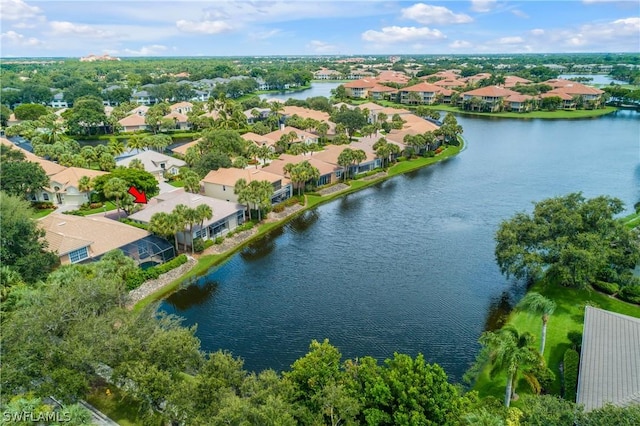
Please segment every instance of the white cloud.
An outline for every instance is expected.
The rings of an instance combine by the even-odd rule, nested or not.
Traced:
[[[0,16],[2,20],[9,21],[19,21],[31,18],[42,13],[42,10],[38,7],[29,5],[21,0],[0,0]]]
[[[449,48],[456,49],[468,49],[472,47],[472,45],[470,42],[462,40],[456,40],[449,44]]]
[[[308,43],[306,47],[312,50],[316,53],[332,53],[338,50],[337,46],[321,41],[317,40],[313,40]]]
[[[514,36],[510,37],[502,37],[495,41],[496,44],[504,45],[517,44],[524,43],[524,39],[521,37],[517,36]]]
[[[436,29],[431,29],[427,27],[407,27],[391,26],[389,27],[383,27],[382,31],[368,30],[362,33],[362,39],[365,41],[383,44],[388,44],[404,42],[410,42],[433,39],[443,39],[447,37],[440,31]]]
[[[197,22],[184,20],[180,20],[176,22],[177,28],[182,31],[190,33],[211,34],[217,34],[230,31],[234,28],[231,25],[224,21],[219,20],[215,21],[203,21]]]
[[[422,3],[418,3],[408,8],[402,9],[402,17],[404,18],[413,20],[425,25],[434,24],[446,25],[449,24],[459,24],[472,22],[473,19],[469,16],[465,14],[456,14],[446,7],[429,5]]]
[[[102,38],[113,37],[115,33],[92,26],[84,24],[78,24],[66,21],[50,21],[49,26],[54,36],[67,35],[74,35],[95,38]]]
[[[492,10],[496,5],[497,1],[495,0],[471,0],[472,6],[471,4],[471,8],[473,11],[480,12],[488,12]]]
[[[283,32],[279,29],[272,29],[274,30],[265,31],[261,31],[253,32],[248,34],[248,37],[253,40],[265,40],[281,34]]]
[[[524,12],[518,9],[514,9],[510,11],[512,14],[520,18],[527,19],[529,18],[529,15],[528,15]]]
[[[531,34],[535,36],[540,36],[545,34],[545,30],[543,29],[534,29],[530,31]]]
[[[33,37],[27,37],[14,31],[8,31],[0,35],[0,40],[2,40],[3,44],[5,43],[11,46],[36,47],[42,45],[41,41]]]
[[[143,46],[138,50],[128,49],[124,49],[123,52],[128,55],[137,56],[155,56],[160,55],[168,50],[167,46],[161,45],[151,45],[149,46]]]

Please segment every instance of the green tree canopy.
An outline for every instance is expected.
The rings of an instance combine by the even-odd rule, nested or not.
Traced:
[[[19,120],[36,120],[42,116],[48,113],[47,109],[44,105],[40,104],[22,104],[15,107],[14,111],[15,117]]]
[[[32,211],[27,201],[0,191],[0,227],[2,231],[0,235],[0,264],[18,272],[23,280],[28,283],[33,283],[45,277],[59,262],[58,256],[47,250],[47,245],[42,238],[45,234],[43,230],[37,227],[36,223],[31,217]]]
[[[605,280],[615,279],[635,266],[640,260],[640,248],[637,238],[613,216],[623,211],[623,204],[619,199],[603,196],[585,200],[581,193],[573,193],[566,196],[552,198],[536,203],[532,214],[518,213],[512,218],[501,223],[496,234],[497,245],[495,250],[496,260],[503,274],[520,278],[535,278],[547,273],[564,285],[582,288],[598,279]]]
[[[29,194],[40,190],[49,184],[49,179],[43,169],[38,163],[25,161],[12,161],[3,164],[0,170],[0,188],[7,193],[13,195],[20,197],[25,197]]]

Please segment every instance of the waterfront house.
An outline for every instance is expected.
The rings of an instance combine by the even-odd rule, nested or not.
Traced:
[[[129,167],[130,163],[134,160],[138,160],[142,163],[144,170],[152,174],[160,181],[164,181],[164,177],[167,175],[178,175],[180,171],[180,168],[186,166],[186,163],[182,160],[151,150],[144,150],[132,156],[120,159],[116,161],[117,166]]]
[[[415,85],[403,88],[399,90],[399,101],[403,104],[424,104],[429,105],[435,103],[437,95],[443,91],[443,88],[436,85],[424,82],[422,82]]]
[[[622,407],[640,404],[640,319],[589,306],[585,308],[576,402],[583,405],[586,412],[603,407],[607,403]]]
[[[319,70],[314,72],[314,79],[319,80],[337,80],[342,78],[342,74],[339,72],[335,70],[329,69],[323,67]]]
[[[496,112],[501,110],[504,104],[504,100],[510,96],[519,95],[519,93],[512,90],[497,86],[494,85],[480,88],[462,93],[461,97],[464,107],[473,110]]]
[[[152,198],[143,209],[129,216],[129,219],[139,223],[148,224],[155,213],[165,213],[170,214],[179,204],[195,209],[199,205],[204,204],[211,208],[213,215],[211,219],[205,219],[202,223],[195,224],[190,235],[188,224],[183,231],[177,234],[179,244],[191,245],[195,238],[212,239],[226,235],[244,222],[244,206],[235,202],[229,202],[199,194],[188,193],[181,188]]]
[[[353,176],[360,173],[372,170],[381,166],[381,161],[373,151],[371,147],[366,144],[357,142],[353,142],[348,145],[327,145],[324,150],[312,153],[314,158],[339,168],[336,172],[336,178],[341,178],[344,168],[338,164],[338,160],[339,156],[345,149],[350,148],[354,150],[361,149],[366,153],[366,159],[359,164],[352,164],[349,168],[349,176]]]
[[[307,161],[314,167],[318,169],[320,176],[314,184],[317,186],[327,185],[337,181],[337,174],[342,169],[335,164],[326,162],[313,155],[315,153],[309,153],[307,154],[293,155],[283,154],[277,159],[271,161],[269,165],[262,168],[262,170],[269,172],[288,178],[291,177],[284,171],[284,167],[289,163],[296,164]]]
[[[174,128],[181,130],[189,130],[191,127],[191,125],[187,116],[187,115],[179,113],[176,111],[171,111],[170,113],[163,116],[164,119],[168,119],[174,121]]]
[[[61,264],[70,264],[97,260],[105,254],[112,250],[119,249],[139,265],[143,263],[160,264],[172,259],[175,255],[172,245],[144,230],[100,216],[79,216],[58,214],[54,212],[37,221],[37,226],[45,231],[44,239],[48,244],[48,248],[59,256]]]
[[[504,106],[506,111],[519,112],[526,112],[530,111],[534,109],[535,103],[535,96],[518,94],[516,95],[510,95],[504,99]]]
[[[244,179],[248,184],[252,181],[267,181],[271,183],[273,187],[273,192],[270,197],[273,204],[276,204],[290,198],[292,194],[292,186],[290,180],[282,176],[259,169],[250,168],[246,169],[230,168],[221,168],[217,170],[211,171],[201,180],[201,184],[204,194],[211,197],[231,202],[238,202],[238,198],[234,191],[236,182],[240,179]]]

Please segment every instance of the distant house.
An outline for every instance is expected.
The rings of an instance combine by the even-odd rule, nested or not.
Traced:
[[[554,88],[546,93],[549,94],[562,94],[571,96],[575,102],[579,101],[583,101],[588,104],[586,106],[596,107],[600,106],[603,101],[603,97],[604,91],[594,87],[585,85],[574,81],[558,79],[552,79],[544,82],[544,84],[548,84]]]
[[[332,80],[341,79],[343,75],[339,72],[335,70],[328,69],[323,67],[319,70],[314,72],[314,78],[317,80]]]
[[[528,95],[523,95],[519,94],[517,95],[510,95],[504,99],[504,105],[506,110],[514,112],[525,112],[530,111],[534,108],[535,104],[535,97]]]
[[[175,124],[174,129],[187,130],[191,128],[191,125],[187,116],[187,115],[179,113],[176,111],[172,111],[164,116],[163,118],[172,120]]]
[[[429,105],[435,103],[437,95],[443,91],[442,87],[433,84],[422,82],[415,85],[399,89],[400,103],[405,104],[424,104]]]
[[[51,101],[50,100],[49,106],[50,106],[57,109],[62,108],[67,108],[69,107],[68,103],[64,99],[64,94],[61,92],[54,94]]]
[[[186,163],[182,160],[151,150],[146,150],[134,155],[116,161],[116,165],[121,166],[128,167],[134,159],[141,161],[145,171],[146,171],[152,174],[159,180],[163,180],[166,175],[178,175],[180,168],[186,166]]]
[[[106,253],[115,249],[119,249],[134,260],[138,265],[148,262],[154,264],[164,263],[174,257],[175,253],[172,245],[144,230],[99,216],[90,216],[86,217],[53,213],[37,221],[38,226],[45,231],[44,239],[48,244],[48,249],[56,253],[59,257],[62,264],[70,264],[97,260]]]
[[[170,106],[170,110],[179,114],[187,115],[187,113],[191,112],[193,108],[193,104],[190,102],[182,101],[184,102],[179,102],[174,104]]]
[[[472,109],[483,109],[484,107],[493,112],[501,109],[504,103],[504,100],[510,96],[519,95],[519,93],[512,90],[496,86],[488,86],[462,93],[462,102],[469,101]],[[480,99],[476,106],[472,103],[474,99]]]
[[[275,152],[275,140],[252,132],[247,132],[240,136],[245,140],[253,143],[259,147],[265,146],[269,147],[272,152]]]
[[[317,135],[301,130],[291,126],[283,126],[280,130],[274,131],[266,134],[263,136],[274,141],[274,145],[283,135],[294,133],[296,136],[294,140],[290,143],[302,143],[307,145],[311,144],[318,143],[319,139]]]
[[[131,132],[139,130],[146,130],[147,126],[144,115],[134,113],[127,116],[123,118],[118,121],[124,132]]]
[[[191,236],[188,232],[188,226],[177,235],[179,244],[191,245],[194,238],[211,239],[226,235],[244,222],[244,206],[234,202],[229,202],[207,196],[185,192],[182,188],[153,197],[145,207],[145,208],[129,216],[130,220],[146,224],[150,222],[152,216],[157,213],[171,213],[177,206],[181,204],[193,209],[199,205],[204,204],[209,206],[213,213],[212,219],[204,220],[201,227],[198,223],[193,227]]]
[[[585,307],[584,323],[577,390],[577,404],[583,404],[586,412],[603,407],[607,403],[622,407],[640,404],[640,319],[589,306]]]
[[[238,197],[234,192],[236,182],[240,179],[244,179],[248,184],[252,181],[269,181],[273,186],[273,192],[271,196],[271,203],[276,204],[290,198],[292,194],[292,186],[290,180],[279,175],[259,169],[252,169],[222,168],[210,172],[200,181],[205,195],[222,200],[233,202],[238,202]]]
[[[284,177],[289,177],[284,170],[285,165],[290,163],[297,164],[304,161],[308,161],[312,166],[317,168],[320,175],[318,179],[315,183],[318,186],[326,185],[337,181],[337,173],[341,171],[342,168],[334,164],[326,162],[310,154],[303,154],[294,156],[286,154],[282,154],[278,159],[272,160],[270,164],[261,169]]]
[[[131,96],[130,101],[134,103],[145,105],[149,105],[157,103],[157,99],[151,95],[145,90],[140,91],[135,91]]]

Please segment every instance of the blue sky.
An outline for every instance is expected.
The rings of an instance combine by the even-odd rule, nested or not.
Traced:
[[[636,0],[500,1],[496,0],[417,2],[370,0],[348,1],[307,0],[287,1],[253,1],[111,0],[107,1],[83,0],[60,1],[0,0],[0,57],[73,57],[107,53],[117,56],[202,56],[380,54],[445,54],[595,52],[640,52],[640,3]]]

